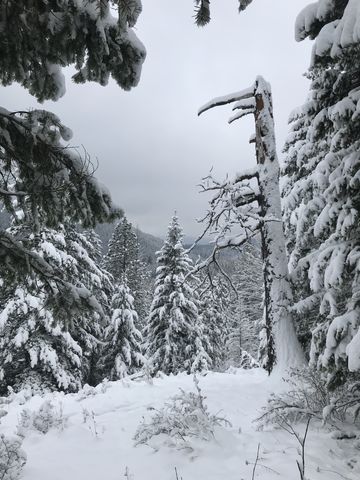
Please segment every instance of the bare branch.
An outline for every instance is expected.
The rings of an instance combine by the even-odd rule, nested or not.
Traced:
[[[253,469],[252,474],[252,480],[256,479],[255,478],[255,475],[256,469],[258,462],[259,458],[260,442],[257,447],[257,451],[256,458]]]

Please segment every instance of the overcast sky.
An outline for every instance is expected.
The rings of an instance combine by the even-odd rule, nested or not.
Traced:
[[[196,110],[211,98],[245,88],[254,82],[256,75],[261,74],[272,83],[278,147],[280,151],[288,130],[287,119],[291,110],[305,100],[309,82],[303,77],[310,60],[310,42],[297,44],[294,39],[294,23],[296,15],[310,0],[257,0],[241,15],[237,14],[238,0],[212,0],[212,23],[201,30],[193,25],[193,0],[143,0],[143,11],[136,28],[136,33],[146,46],[147,54],[139,86],[130,92],[124,92],[112,81],[106,88],[95,84],[77,85],[67,80],[67,94],[56,103],[47,102],[40,107],[54,111],[74,132],[74,145],[84,145],[93,158],[99,158],[99,168],[96,175],[110,190],[116,203],[125,209],[130,220],[144,231],[160,236],[164,235],[172,213],[176,208],[187,235],[196,236],[202,228],[195,222],[206,210],[206,196],[199,194],[197,185],[212,167],[219,178],[255,164],[254,147],[247,144],[253,129],[253,121],[249,117],[230,126],[226,123],[232,110],[228,107],[216,108],[198,119]],[[0,89],[0,104],[11,110],[37,107],[36,101],[17,85]]]

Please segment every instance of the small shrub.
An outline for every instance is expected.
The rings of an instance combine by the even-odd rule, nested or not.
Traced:
[[[134,439],[136,445],[143,444],[147,444],[152,438],[162,434],[167,436],[167,443],[171,446],[193,449],[189,443],[192,438],[208,441],[214,438],[214,431],[216,427],[231,424],[225,418],[209,413],[205,401],[206,397],[202,393],[200,388],[198,379],[194,376],[194,381],[196,392],[186,392],[180,388],[180,393],[170,398],[160,410],[155,410],[153,415],[147,423],[144,418],[136,432]]]
[[[20,476],[22,470],[26,462],[26,456],[25,452],[21,449],[21,437],[6,437],[2,434],[0,434],[0,480],[17,480]]]
[[[85,384],[81,390],[77,393],[77,401],[81,401],[87,398],[95,396],[99,394],[104,394],[110,388],[110,384],[108,380],[106,379],[105,379],[95,387]]]
[[[244,350],[243,350],[241,355],[240,364],[240,368],[247,369],[259,368],[259,364],[249,353]]]
[[[99,438],[101,432],[102,433],[104,433],[104,427],[102,427],[102,431],[100,432],[98,424],[96,420],[96,416],[94,411],[89,412],[87,409],[83,408],[82,412],[83,416],[83,423],[87,425],[90,431],[93,435],[95,438]]]
[[[268,400],[267,404],[263,409],[263,413],[257,420],[261,428],[269,424],[278,425],[285,422],[293,424],[306,421],[310,418],[315,418],[336,427],[350,417],[356,423],[360,410],[360,382],[347,383],[333,392],[329,391],[327,381],[324,375],[319,371],[309,368],[304,369],[292,369],[289,376],[285,381],[289,386],[288,390],[279,394],[272,394]]]
[[[35,430],[45,434],[52,428],[64,429],[67,420],[64,417],[61,402],[58,411],[55,407],[51,400],[47,400],[40,406],[39,410],[33,412],[28,409],[24,409],[21,413],[18,425],[18,435],[25,436],[27,430]]]

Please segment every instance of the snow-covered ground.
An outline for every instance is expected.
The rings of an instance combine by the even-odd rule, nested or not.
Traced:
[[[180,387],[187,391],[194,390],[193,378],[184,374],[156,379],[154,384],[125,380],[97,387],[95,396],[93,389],[74,395],[50,394],[45,397],[51,400],[66,420],[63,428],[55,428],[44,434],[34,430],[27,430],[23,445],[28,457],[22,479],[27,480],[121,480],[128,471],[127,480],[176,480],[175,466],[179,479],[188,480],[251,480],[258,444],[260,444],[260,458],[255,477],[264,480],[280,479],[295,480],[299,478],[296,461],[299,457],[297,440],[283,430],[257,431],[253,422],[275,384],[261,369],[248,371],[238,370],[234,373],[210,373],[200,378],[200,384],[211,414],[220,412],[232,423],[232,427],[217,429],[214,440],[210,442],[196,441],[192,452],[163,446],[157,450],[146,445],[134,446],[133,436],[143,416],[148,418],[152,415],[149,407],[161,408],[167,399],[178,392]],[[335,440],[328,431],[314,424],[309,433],[306,445],[306,476],[312,480],[328,480],[345,478],[353,480],[360,478],[360,452],[354,440]],[[4,407],[9,413],[1,420],[0,433],[14,434],[22,409],[37,410],[45,400],[37,395],[23,403],[19,395],[12,403]],[[298,429],[302,432],[304,427],[300,425]]]

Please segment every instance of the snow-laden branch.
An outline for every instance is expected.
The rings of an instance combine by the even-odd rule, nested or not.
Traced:
[[[53,294],[59,293],[66,298],[69,305],[74,304],[78,309],[85,305],[89,308],[95,309],[100,315],[104,315],[103,309],[99,303],[88,289],[83,287],[80,288],[64,280],[61,272],[57,272],[46,260],[36,253],[26,248],[8,232],[0,231],[0,260],[4,268],[8,268],[18,274],[20,270],[30,272],[34,272],[48,287]],[[13,266],[16,265],[16,271]]]
[[[235,121],[240,119],[248,115],[253,114],[254,114],[254,110],[252,109],[244,109],[232,116],[230,118],[228,121],[229,124],[231,124]]]
[[[249,99],[254,96],[255,84],[250,87],[241,91],[220,97],[218,97],[208,102],[199,109],[198,114],[199,116],[206,111],[213,108],[218,106],[222,106],[233,102],[242,100]]]
[[[235,175],[233,183],[235,184],[243,181],[244,180],[250,180],[256,177],[258,177],[258,167],[256,166],[253,167],[245,170]]]
[[[0,194],[7,208],[10,209],[11,197],[17,198],[19,203],[16,208],[21,209],[24,216],[28,216],[31,224],[36,225],[38,220],[33,212],[37,211],[37,217],[41,215],[43,223],[54,225],[59,217],[62,222],[64,215],[68,215],[86,226],[92,226],[98,221],[110,220],[121,213],[112,202],[109,191],[97,181],[93,175],[96,168],[92,163],[87,152],[82,153],[62,143],[69,141],[72,135],[71,130],[62,124],[58,116],[44,110],[35,110],[27,112],[10,112],[0,107],[0,145],[2,165],[0,173]]]
[[[241,109],[247,109],[252,110],[253,114],[254,113],[256,106],[256,102],[254,97],[253,96],[249,98],[247,97],[236,102],[232,109],[233,111]]]

